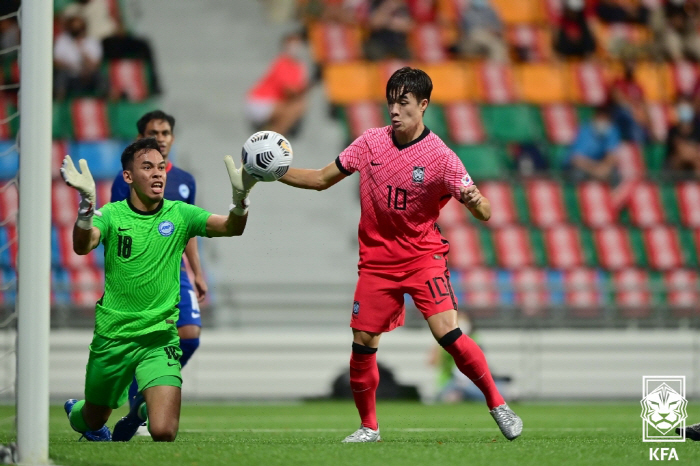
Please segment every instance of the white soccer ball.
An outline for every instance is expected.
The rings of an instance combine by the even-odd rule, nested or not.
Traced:
[[[278,133],[270,131],[259,131],[252,135],[248,139],[244,144],[242,150],[242,162],[246,171],[253,177],[260,181],[270,182],[275,181],[282,177],[287,171],[293,160],[293,153],[291,145],[287,139]]]

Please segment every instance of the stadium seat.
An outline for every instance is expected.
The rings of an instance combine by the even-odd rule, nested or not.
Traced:
[[[644,163],[648,171],[652,173],[656,177],[665,168],[666,150],[666,145],[663,143],[653,143],[651,144],[646,144],[643,151]]]
[[[442,230],[443,235],[447,236],[452,228],[464,225],[468,223],[468,216],[470,216],[464,205],[455,200],[449,199],[447,203],[441,208],[439,217],[438,218],[438,224]]]
[[[572,225],[559,225],[554,227],[546,229],[543,233],[546,252],[549,266],[558,269],[568,269],[585,265],[585,257],[579,236],[578,229]]]
[[[440,105],[435,104],[431,104],[424,114],[423,119],[425,126],[447,143],[450,142],[447,129],[447,125],[443,109]]]
[[[561,186],[558,182],[550,180],[540,179],[525,181],[525,189],[527,200],[527,210],[529,214],[530,221],[537,227],[547,227],[564,222],[567,218]]]
[[[641,149],[638,145],[630,143],[622,143],[617,151],[618,155],[618,168],[621,176],[625,179],[634,179],[642,177],[645,172],[645,167]]]
[[[555,64],[531,63],[519,65],[515,69],[515,75],[519,93],[521,100],[538,105],[551,104],[568,100],[565,70],[562,66]]]
[[[4,267],[0,268],[0,304],[7,306],[14,306],[16,299],[16,292],[17,286],[15,269]]]
[[[466,71],[466,66],[460,62],[448,62],[439,64],[428,64],[420,66],[430,77],[433,83],[433,91],[431,95],[431,102],[438,104],[447,104],[453,102],[467,99],[469,97],[468,90],[468,75]]]
[[[454,267],[458,269],[466,269],[483,265],[482,250],[480,242],[480,237],[476,227],[461,224],[450,228],[449,235],[450,251],[448,257],[450,267]]]
[[[497,276],[497,272],[492,268],[483,268],[476,267],[459,271],[459,282],[462,293],[461,300],[461,307],[467,308],[471,317],[496,317],[500,301]]]
[[[320,64],[354,61],[362,58],[362,31],[358,26],[345,25],[333,22],[317,22],[309,26],[309,38],[312,54],[315,62]]]
[[[647,112],[649,119],[651,137],[656,141],[665,142],[666,140],[669,128],[674,117],[672,108],[667,104],[659,102],[649,102],[647,105]]]
[[[474,104],[467,102],[455,102],[444,106],[443,109],[450,140],[457,144],[478,144],[483,142],[485,138],[485,132],[479,112],[479,108]]]
[[[60,168],[64,159],[65,155],[70,155],[69,146],[68,142],[65,140],[52,140],[51,169],[51,175],[53,179],[60,178]]]
[[[514,47],[518,57],[534,62],[543,62],[550,61],[554,55],[552,48],[552,36],[550,28],[546,27],[542,27],[532,24],[523,23],[512,25],[507,28],[507,42]]]
[[[662,204],[658,185],[651,182],[637,182],[633,188],[628,203],[628,207],[632,223],[636,226],[643,227],[647,227],[665,222],[664,212],[664,208]]]
[[[575,223],[580,223],[582,222],[580,209],[576,191],[576,184],[570,183],[566,183],[563,187],[563,196],[565,208],[569,221]]]
[[[648,264],[655,269],[660,270],[667,270],[679,267],[684,265],[684,259],[678,234],[675,228],[667,225],[659,225],[643,230],[644,245]]]
[[[681,222],[685,227],[696,228],[700,227],[700,183],[693,181],[685,181],[677,184],[675,188],[678,201]]]
[[[518,221],[518,213],[516,209],[516,205],[514,201],[512,187],[510,183],[499,181],[486,181],[478,184],[480,190],[483,195],[488,198],[492,206],[498,206],[498,209],[492,209],[492,215],[490,219],[486,224],[490,227],[498,227],[511,224]]]
[[[518,104],[516,105],[504,105],[500,106],[488,105],[481,107],[482,120],[488,136],[492,140],[500,142],[527,142],[545,140],[544,126],[539,113],[536,108],[528,105]]]
[[[674,91],[674,95],[691,95],[700,76],[697,65],[688,61],[678,61],[670,64]]]
[[[73,225],[68,226],[56,226],[56,236],[58,243],[59,263],[61,267],[68,269],[82,269],[96,266],[95,256],[95,252],[93,251],[86,255],[78,255],[73,250]]]
[[[603,104],[607,98],[607,87],[605,77],[601,66],[594,62],[590,61],[585,61],[581,62],[574,62],[569,65],[569,78],[568,80],[571,84],[572,95],[574,102],[592,106]]]
[[[323,71],[324,81],[327,97],[331,103],[341,105],[348,104],[359,101],[364,101],[369,100],[373,97],[375,88],[375,69],[371,64],[363,62],[351,62],[347,63],[328,64]]]
[[[572,106],[560,103],[553,103],[555,104],[544,105],[541,109],[542,118],[544,123],[547,136],[552,143],[559,145],[567,145],[572,144],[576,136],[578,128],[578,123],[577,114]]]
[[[672,308],[683,308],[689,311],[681,315],[675,309],[674,316],[679,317],[688,317],[693,315],[697,316],[700,311],[700,298],[698,276],[697,270],[687,269],[675,269],[664,272],[664,282],[667,293],[665,302],[669,304]]]
[[[485,61],[477,65],[477,69],[474,77],[474,84],[473,88],[476,94],[473,98],[484,101],[491,104],[504,104],[516,101],[518,97],[515,82],[512,71],[509,65],[489,61]]]
[[[71,300],[73,305],[88,308],[93,308],[102,295],[104,287],[104,275],[102,271],[95,267],[81,267],[81,268],[68,270],[71,288]]]
[[[520,0],[516,1],[508,0],[491,0],[491,5],[497,12],[501,20],[507,24],[530,23],[542,23],[545,19],[544,10],[541,0]]]
[[[656,63],[641,62],[636,65],[635,72],[635,78],[644,91],[644,94],[647,101],[656,102],[671,102],[674,98],[674,87],[671,82],[669,69],[664,65],[654,64]]]
[[[600,307],[604,302],[604,295],[600,292],[601,288],[601,273],[595,269],[589,268],[576,268],[564,271],[563,283],[565,294],[565,301],[566,305],[574,308],[573,315],[577,317],[600,317]],[[582,312],[581,309],[588,309],[588,312]]]
[[[12,104],[8,98],[3,98],[0,93],[0,141],[5,140],[14,139],[17,133],[19,125],[19,116],[17,112],[17,108]]]
[[[19,166],[19,155],[15,141],[0,141],[0,179],[8,179],[12,178],[17,174]]]
[[[624,227],[617,225],[596,229],[593,233],[594,242],[599,264],[606,269],[615,270],[631,266],[635,264],[635,256],[632,249],[628,232]]]
[[[16,269],[17,261],[18,244],[17,229],[14,224],[8,224],[0,227],[0,267]]]
[[[612,194],[609,186],[603,183],[594,181],[579,183],[577,187],[581,216],[583,223],[590,227],[598,227],[608,225],[614,223],[617,218],[613,205]]]
[[[493,238],[498,265],[503,268],[514,269],[531,266],[535,265],[534,249],[530,240],[530,233],[525,227],[514,225],[508,225],[494,231]]]
[[[108,108],[112,137],[119,139],[130,141],[134,140],[137,135],[136,123],[142,115],[157,108],[156,101],[151,99],[140,102],[121,102],[111,103]]]
[[[477,183],[485,179],[496,178],[500,178],[507,174],[508,170],[504,162],[503,157],[495,147],[491,145],[466,145],[454,147],[454,151],[463,163],[472,178]]]
[[[679,208],[679,203],[676,194],[675,185],[667,183],[660,184],[659,186],[662,204],[664,209],[664,216],[667,224],[680,225],[681,221],[681,216]]]
[[[51,269],[51,274],[52,304],[55,305],[66,306],[71,304],[70,285],[70,279],[66,270],[59,267],[53,266]]]
[[[59,102],[54,100],[52,110],[52,135],[53,139],[68,139],[73,138],[73,126],[69,102],[65,101]]]
[[[106,66],[110,84],[110,93],[126,97],[129,101],[136,102],[145,100],[151,93],[149,82],[150,80],[149,76],[150,72],[148,64],[144,60],[123,59],[118,60],[111,60],[104,66]]]
[[[128,144],[127,142],[109,139],[111,140],[88,142],[79,142],[72,145],[71,149],[73,152],[72,156],[75,162],[79,159],[85,159],[88,163],[91,172],[95,180],[101,179],[112,180],[117,172],[121,171],[121,153]]]
[[[386,122],[384,116],[386,115],[381,106],[374,101],[361,101],[355,102],[345,106],[343,110],[343,116],[346,122],[346,127],[348,131],[348,139],[353,140],[363,134],[366,129],[385,126]]]
[[[514,294],[515,302],[521,309],[521,313],[523,317],[544,317],[546,308],[550,303],[550,295],[546,271],[538,268],[522,268],[517,270],[513,271],[512,282],[515,292]]]
[[[76,190],[68,186],[61,180],[55,180],[52,184],[52,224],[59,226],[72,226],[75,222],[77,218],[77,209],[80,201],[80,197]]]
[[[18,191],[17,184],[13,182],[4,182],[0,187],[0,224],[15,224],[17,221],[17,215],[19,206],[18,203]]]
[[[612,277],[614,289],[614,299],[615,303],[622,308],[620,312],[622,317],[631,318],[644,318],[649,316],[652,302],[652,294],[650,290],[650,279],[649,274],[645,269],[631,268],[627,268],[613,273]]]
[[[96,191],[97,205],[100,207],[107,203],[109,203],[111,199],[111,190],[113,179],[108,180],[96,181]],[[117,172],[115,172],[114,175],[115,177]]]
[[[435,23],[422,23],[413,28],[409,36],[409,40],[414,57],[421,62],[430,63],[435,63],[444,61],[448,58],[445,43],[446,36],[448,35],[441,26]]]
[[[110,127],[106,103],[101,100],[89,98],[74,99],[70,105],[71,118],[75,139],[81,141],[90,141],[104,139],[110,137]]]
[[[389,59],[373,64],[374,68],[372,78],[372,98],[382,103],[382,105],[386,105],[386,85],[392,74],[399,69],[405,66],[409,66],[410,63],[397,59]]]

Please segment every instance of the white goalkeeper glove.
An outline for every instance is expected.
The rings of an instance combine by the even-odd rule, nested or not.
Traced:
[[[62,177],[68,186],[75,188],[80,194],[81,198],[76,225],[80,228],[87,230],[92,229],[92,219],[93,215],[101,216],[101,213],[95,209],[96,203],[96,192],[95,183],[88,167],[87,161],[83,159],[79,159],[80,173],[76,168],[70,156],[66,155],[61,166],[60,171]]]
[[[225,155],[224,160],[229,176],[232,188],[233,196],[233,204],[230,211],[237,215],[242,216],[247,214],[249,203],[248,196],[250,191],[257,181],[245,171],[244,167],[237,168],[233,158],[229,155]]]

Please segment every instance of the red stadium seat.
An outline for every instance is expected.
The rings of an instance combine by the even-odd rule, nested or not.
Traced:
[[[376,63],[376,78],[374,83],[373,98],[385,104],[386,104],[386,85],[392,74],[399,69],[405,66],[409,66],[409,63],[398,59],[391,59]]]
[[[565,269],[582,266],[584,263],[584,254],[581,245],[578,229],[572,225],[560,225],[544,230],[544,239],[549,265],[554,268]]]
[[[695,313],[698,313],[700,306],[700,294],[698,290],[698,274],[697,270],[682,269],[668,270],[664,275],[664,282],[667,292],[666,302],[672,307],[681,308],[687,308],[691,310]]]
[[[447,54],[443,40],[444,35],[441,27],[435,23],[423,23],[414,28],[410,37],[415,58],[423,62],[430,63],[445,61],[447,58]]]
[[[105,101],[96,99],[86,98],[74,100],[71,105],[71,116],[76,140],[99,140],[108,138],[110,134],[110,130],[107,112],[107,106]]]
[[[548,61],[553,57],[551,30],[546,27],[539,27],[533,24],[522,23],[513,25],[509,27],[507,32],[508,42],[513,46],[529,60],[527,61],[537,62]]]
[[[470,309],[470,315],[479,316],[483,315],[477,311],[474,315],[472,308],[479,308],[488,309],[491,314],[495,314],[499,300],[498,285],[496,271],[490,268],[469,268],[461,272],[461,285],[464,297],[464,305]]]
[[[482,249],[477,229],[472,226],[468,226],[462,224],[452,227],[449,233],[450,251],[448,257],[450,266],[461,270],[478,266],[483,265]]]
[[[81,268],[69,270],[71,289],[71,294],[72,304],[76,306],[92,308],[102,295],[104,288],[104,277],[103,273],[100,269],[93,267],[81,267]]]
[[[76,190],[68,186],[61,180],[55,180],[52,185],[52,223],[58,226],[72,226],[75,222],[77,218],[77,213],[80,197]]]
[[[524,227],[520,226],[511,225],[495,230],[493,237],[495,249],[498,263],[500,267],[511,269],[532,266],[534,262],[534,258],[528,230]]]
[[[310,26],[309,31],[309,37],[313,56],[315,61],[319,63],[336,63],[357,60],[362,58],[362,33],[359,27],[345,25],[332,22],[319,22]]]
[[[674,117],[672,109],[669,105],[657,102],[649,102],[647,105],[647,111],[649,118],[651,136],[657,141],[665,141],[668,133],[669,128]]]
[[[60,177],[60,168],[64,159],[65,155],[72,155],[68,153],[68,142],[61,140],[53,140],[52,143],[52,152],[51,157],[52,163],[51,170],[52,178],[56,179]]]
[[[622,143],[617,151],[618,155],[618,166],[621,176],[626,179],[636,179],[641,177],[645,171],[645,167],[640,147],[634,144],[628,143]]]
[[[0,188],[0,224],[16,224],[19,205],[18,204],[18,190],[16,182],[4,182]]]
[[[577,312],[574,313],[580,317],[590,317],[597,316],[599,310],[595,308],[602,304],[602,295],[600,292],[600,286],[598,282],[598,274],[596,270],[585,268],[575,268],[564,272],[565,299],[566,305],[576,308],[584,308],[595,309],[593,313],[582,314]]]
[[[577,186],[578,196],[581,209],[582,220],[587,226],[594,227],[598,227],[611,224],[615,222],[617,217],[613,205],[612,194],[610,188],[606,184],[593,181],[581,183]]]
[[[354,139],[360,136],[369,128],[381,127],[385,125],[384,119],[382,114],[383,108],[373,101],[360,101],[362,102],[351,103],[345,107],[351,138]]]
[[[696,83],[700,77],[697,66],[693,63],[688,61],[679,61],[671,64],[673,82],[675,89],[675,94],[690,95],[692,94]]]
[[[644,243],[649,265],[656,269],[663,270],[667,270],[679,267],[683,265],[684,261],[683,255],[677,231],[672,227],[665,225],[658,225],[648,229],[643,232]]]
[[[86,255],[78,255],[73,250],[73,225],[68,226],[60,226],[56,228],[57,232],[60,263],[61,267],[68,269],[80,269],[96,266],[95,255],[94,251]]]
[[[507,103],[515,101],[518,98],[512,71],[509,65],[490,62],[484,62],[479,65],[477,76],[477,87],[486,102],[490,103],[499,104]]]
[[[573,84],[574,101],[588,105],[599,105],[604,103],[607,98],[607,87],[604,74],[602,68],[594,62],[587,61],[574,63],[570,65],[570,79]]]
[[[147,66],[145,62],[140,60],[121,59],[123,60],[113,60],[108,63],[108,69],[110,84],[110,91],[120,96],[125,95],[131,101],[137,102],[145,99],[150,95],[147,71]]]
[[[649,307],[652,300],[652,296],[649,287],[649,276],[647,271],[643,269],[628,268],[623,270],[616,271],[613,275],[613,282],[615,289],[615,303],[619,306],[623,308],[621,312],[624,317],[633,318],[640,318],[647,317],[650,311]]]
[[[457,144],[477,144],[483,142],[485,138],[485,133],[479,113],[478,107],[472,103],[464,102],[456,102],[444,106],[444,111],[450,139]]]
[[[438,220],[438,224],[443,230],[443,234],[455,227],[463,225],[467,222],[467,211],[464,205],[455,200],[449,200],[442,208]]]
[[[664,216],[663,207],[658,187],[655,183],[647,182],[638,182],[633,188],[628,201],[628,206],[632,221],[637,226],[646,227],[659,224],[664,222]]]
[[[547,227],[564,222],[566,218],[566,213],[561,186],[558,182],[549,180],[533,180],[526,182],[525,187],[527,198],[528,209],[532,223],[539,227]]]
[[[680,215],[683,225],[693,228],[700,227],[700,183],[691,181],[683,182],[676,185],[676,192],[680,209]]]
[[[110,202],[111,198],[111,189],[113,180],[105,180],[101,181],[96,181],[96,196],[97,206],[100,207]]]
[[[549,293],[547,285],[547,277],[544,269],[528,268],[516,270],[513,274],[513,283],[515,290],[515,301],[522,309],[523,315],[527,317],[536,317],[544,315],[544,310],[549,303]]]
[[[513,223],[517,220],[516,215],[516,210],[511,185],[505,182],[495,181],[488,181],[479,185],[479,189],[484,196],[489,199],[492,206],[499,206],[492,210],[492,215],[487,225],[493,227],[497,227]]]
[[[546,105],[542,107],[542,115],[548,138],[553,144],[566,145],[572,144],[577,134],[578,122],[577,115],[573,107],[569,105],[559,103],[555,104]]]
[[[635,260],[631,246],[628,233],[624,227],[617,226],[610,226],[594,231],[594,240],[598,259],[600,264],[603,268],[616,270],[634,265]]]
[[[7,236],[7,241],[6,245],[9,256],[10,264],[2,264],[4,265],[8,265],[16,270],[17,264],[18,249],[19,245],[18,240],[18,230],[16,224],[8,224],[3,227]]]

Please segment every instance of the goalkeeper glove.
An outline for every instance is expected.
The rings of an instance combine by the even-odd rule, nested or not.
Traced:
[[[95,209],[96,201],[96,192],[95,183],[88,167],[87,161],[83,159],[79,159],[80,173],[76,168],[70,156],[66,155],[61,166],[60,171],[62,177],[68,186],[75,188],[80,194],[81,197],[76,225],[80,228],[87,230],[92,229],[92,218],[95,214],[101,217],[101,213]]]
[[[245,171],[244,167],[237,168],[233,159],[230,155],[225,155],[224,160],[229,176],[232,187],[233,195],[233,204],[230,211],[237,215],[242,216],[247,214],[249,203],[248,196],[250,191],[257,181]]]

